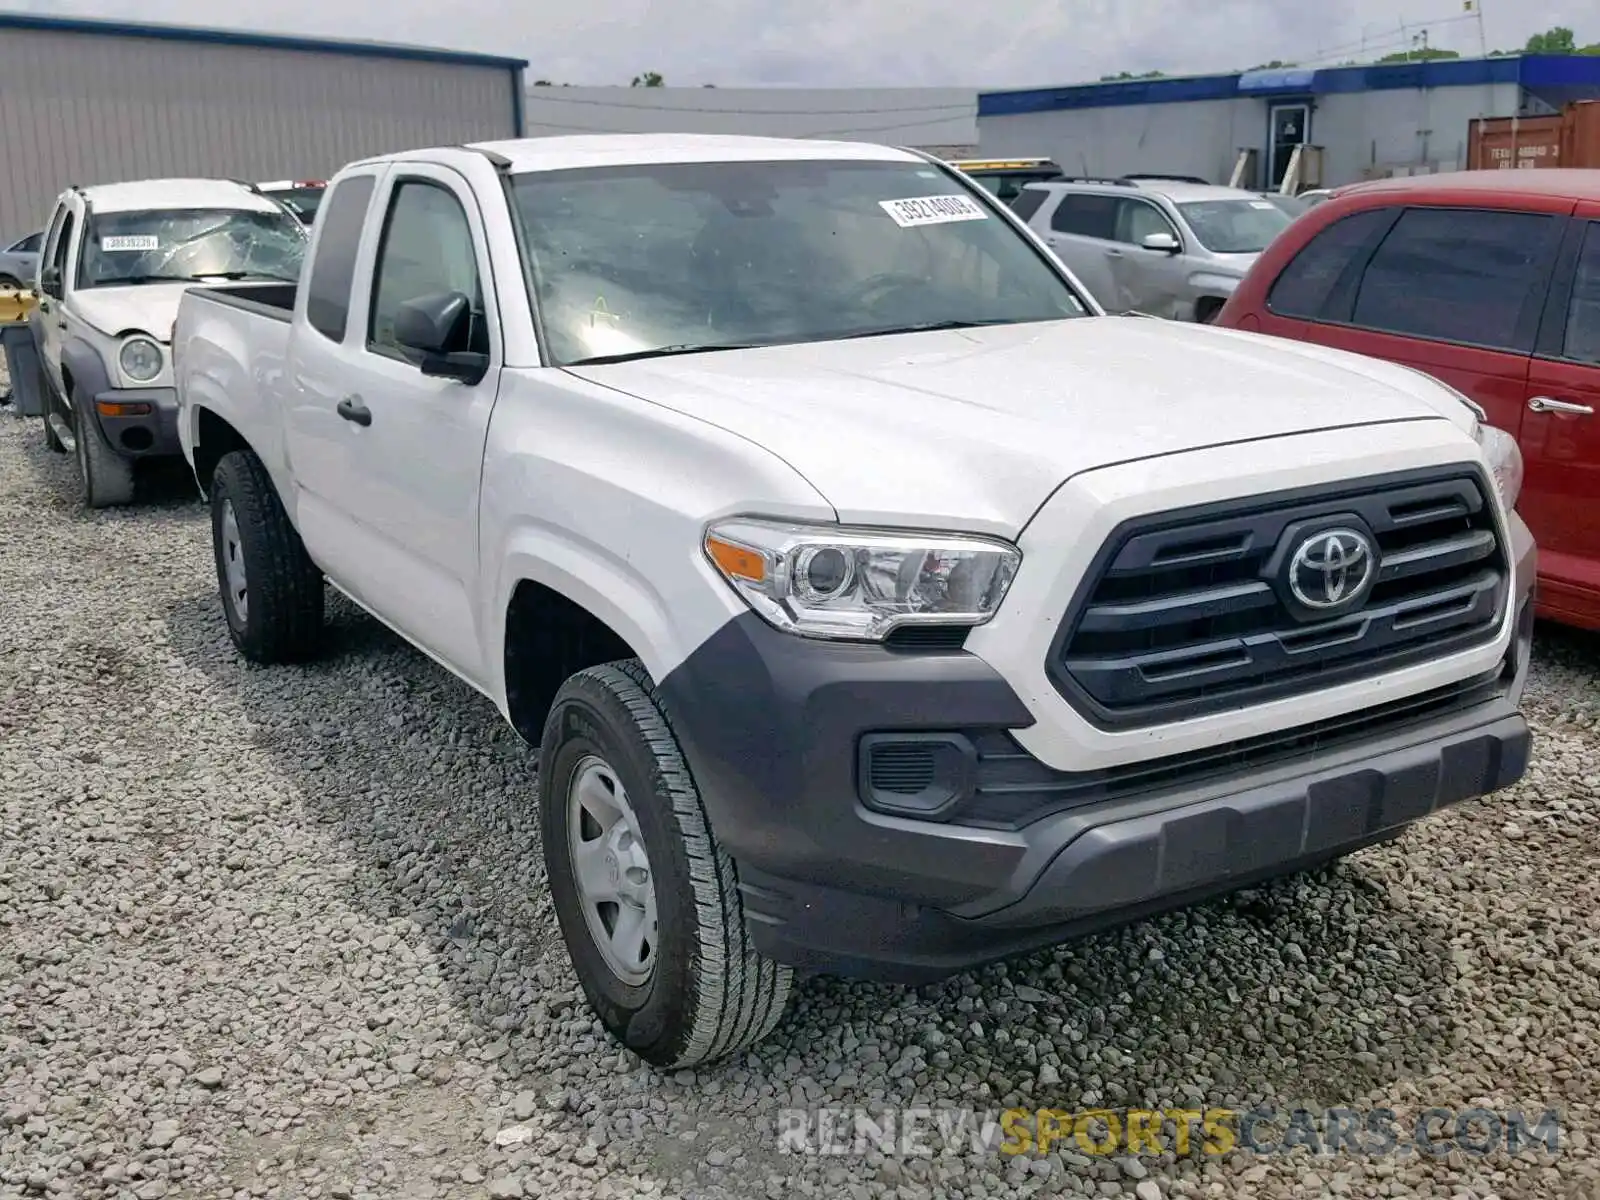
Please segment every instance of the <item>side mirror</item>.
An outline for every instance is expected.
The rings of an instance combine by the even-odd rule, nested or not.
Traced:
[[[39,279],[39,286],[42,293],[57,298],[61,293],[61,273],[59,268],[53,265],[47,265],[41,268]]]
[[[488,372],[488,355],[469,351],[472,314],[471,299],[462,292],[445,292],[427,295],[403,302],[396,311],[393,336],[399,345],[420,355],[419,368],[424,375],[475,384]]]
[[[1140,246],[1146,249],[1171,254],[1177,253],[1181,248],[1180,244],[1175,236],[1169,232],[1162,231],[1148,234],[1141,239]]]

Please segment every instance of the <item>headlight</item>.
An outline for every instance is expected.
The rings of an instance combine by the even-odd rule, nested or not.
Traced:
[[[794,525],[748,519],[733,519],[712,525],[705,535],[704,550],[711,563],[760,616],[779,629],[810,637],[878,642],[897,626],[908,624],[978,625],[988,620],[997,609],[1020,563],[1021,553],[1007,542],[967,536]]]
[[[149,382],[160,374],[163,364],[163,356],[160,347],[151,339],[144,337],[133,337],[123,344],[119,353],[119,365],[124,375],[137,382]]]
[[[1524,467],[1519,447],[1512,436],[1499,428],[1480,422],[1476,426],[1475,437],[1487,460],[1504,507],[1508,512],[1515,507],[1523,481]]]

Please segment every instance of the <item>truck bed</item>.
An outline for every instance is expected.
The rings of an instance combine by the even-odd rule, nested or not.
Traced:
[[[285,323],[291,321],[299,284],[290,282],[271,282],[267,283],[247,283],[207,286],[190,289],[189,294]]]

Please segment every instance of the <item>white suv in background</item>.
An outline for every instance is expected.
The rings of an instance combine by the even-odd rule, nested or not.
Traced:
[[[1233,188],[1144,176],[1109,179],[1068,178],[1026,185],[1011,206],[1110,313],[1134,311],[1186,321],[1211,322],[1260,253],[1293,218],[1277,205],[1256,193]]]
[[[298,277],[306,243],[305,228],[283,204],[260,195],[251,185],[217,179],[163,179],[69,188],[58,199],[47,226],[40,262],[37,306],[29,317],[41,366],[46,445],[76,453],[85,506],[95,508],[129,503],[133,497],[133,463],[138,458],[180,455],[170,346],[173,321],[181,294],[197,282],[253,281],[291,285]]]

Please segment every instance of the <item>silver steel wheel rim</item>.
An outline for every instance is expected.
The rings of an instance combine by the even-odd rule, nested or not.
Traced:
[[[238,524],[234,508],[230,501],[223,502],[222,523],[223,563],[225,585],[231,606],[240,622],[246,621],[248,614],[248,598],[247,577]]]
[[[572,776],[567,798],[569,855],[579,901],[591,936],[612,974],[627,985],[638,986],[649,980],[654,968],[657,944],[657,910],[653,878],[636,816],[617,774],[601,757],[585,756]]]

